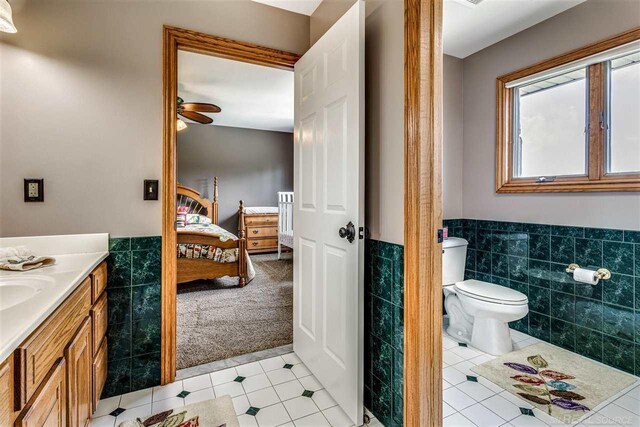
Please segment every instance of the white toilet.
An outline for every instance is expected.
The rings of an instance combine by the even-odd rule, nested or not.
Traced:
[[[464,275],[468,242],[464,239],[451,237],[445,240],[443,244],[443,287],[445,298],[445,306],[449,319],[447,333],[460,342],[468,343],[484,352],[494,355],[501,355],[513,351],[508,323],[521,319],[528,314],[528,297],[522,293],[506,287],[476,280],[464,280]]]

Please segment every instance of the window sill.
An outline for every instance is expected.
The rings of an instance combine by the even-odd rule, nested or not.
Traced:
[[[562,179],[551,182],[542,183],[531,180],[514,180],[497,184],[496,193],[543,193],[566,192],[636,192],[640,191],[640,177],[629,177],[625,178],[619,177],[606,177],[605,179],[599,180],[589,180],[585,178]]]

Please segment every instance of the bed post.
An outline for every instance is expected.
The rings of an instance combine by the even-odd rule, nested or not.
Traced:
[[[213,224],[219,225],[218,224],[218,178],[217,175],[214,179],[212,207],[212,212],[211,217]]]
[[[244,219],[244,204],[241,199],[239,203],[238,216],[238,238],[239,236],[238,245],[238,277],[239,275],[238,283],[239,287],[245,287],[247,278],[247,274],[246,245],[246,241]]]

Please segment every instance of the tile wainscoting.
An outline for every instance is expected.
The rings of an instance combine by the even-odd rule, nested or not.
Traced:
[[[582,355],[633,374],[640,375],[640,231],[605,229],[465,219],[444,220],[444,225],[449,227],[449,236],[464,237],[469,243],[467,255],[465,278],[486,281],[515,289],[528,295],[530,312],[525,318],[510,325],[515,329]],[[603,267],[612,271],[612,278],[595,286],[576,282],[564,269],[571,263],[576,263],[583,267],[596,268]]]
[[[110,238],[110,254],[107,260],[108,268],[107,294],[108,298],[108,374],[107,381],[102,397],[104,398],[142,389],[160,384],[160,332],[161,318],[160,301],[161,279],[161,236],[152,237]]]
[[[384,426],[401,426],[403,422],[403,361],[404,339],[403,301],[404,293],[404,257],[403,246],[376,240],[367,239],[365,243],[366,248],[365,277],[365,404]]]
[[[160,381],[160,323],[161,237],[150,237],[114,238],[110,240],[110,254],[108,260],[108,282],[109,326],[108,330],[109,364],[107,384],[102,397],[105,398],[158,385]],[[365,405],[387,426],[402,425],[403,385],[403,338],[404,254],[402,245],[366,239],[365,285],[366,289],[365,308]]]

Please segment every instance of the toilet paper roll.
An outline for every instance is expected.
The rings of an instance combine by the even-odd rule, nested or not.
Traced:
[[[573,273],[574,280],[580,282],[588,284],[595,285],[599,282],[599,278],[596,271],[587,269],[580,268],[576,268]]]

